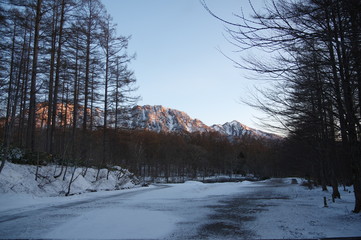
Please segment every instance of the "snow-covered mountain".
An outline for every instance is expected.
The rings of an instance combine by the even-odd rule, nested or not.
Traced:
[[[254,129],[242,124],[235,120],[234,121],[225,123],[226,124],[220,125],[221,124],[212,125],[211,128],[220,133],[226,135],[230,137],[238,137],[247,136],[259,138],[274,139],[280,139],[280,136],[273,134],[261,131],[261,130]]]
[[[218,132],[231,138],[237,138],[247,136],[258,138],[279,139],[280,137],[276,135],[268,133],[248,127],[236,121],[228,122],[222,125],[218,124],[216,125],[208,126],[198,119],[192,119],[189,115],[184,112],[159,105],[154,106],[147,105],[143,106],[138,106],[133,109],[132,118],[124,123],[122,127],[136,129],[144,129],[159,132],[187,132],[191,133],[198,132]]]
[[[150,106],[149,104],[144,106],[137,106],[133,109],[132,118],[125,123],[127,124],[122,126],[135,129],[144,129],[152,131],[161,132],[191,132],[189,133],[198,132],[207,132],[212,131],[212,128],[206,125],[198,119],[193,119],[185,113],[181,111],[164,107],[160,105]]]
[[[217,132],[230,138],[239,138],[245,136],[257,138],[276,139],[280,139],[279,136],[248,127],[235,120],[231,122],[209,126],[197,119],[194,119],[184,112],[159,105],[153,106],[149,105],[137,106],[129,111],[122,111],[123,115],[118,117],[118,126],[127,129],[143,129],[158,132],[176,132],[180,133],[209,132]],[[73,124],[73,120],[74,106],[71,104],[63,104],[59,103],[57,107],[57,124],[60,126]],[[103,110],[97,107],[92,110],[88,109],[88,122],[91,118],[93,128],[95,129],[103,126],[104,120],[104,114]],[[37,127],[46,127],[47,115],[47,103],[39,103],[37,113]],[[109,110],[108,115],[108,127],[115,127],[115,116],[113,111]],[[78,110],[77,125],[81,126],[83,119],[83,107],[79,105]]]

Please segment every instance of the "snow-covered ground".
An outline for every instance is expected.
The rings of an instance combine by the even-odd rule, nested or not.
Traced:
[[[323,192],[318,188],[310,190],[297,184],[291,184],[290,179],[272,179],[267,181],[257,182],[221,183],[205,184],[193,181],[182,184],[172,184],[152,185],[151,187],[89,193],[67,197],[40,197],[29,194],[11,193],[0,193],[0,238],[34,238],[63,239],[236,239],[261,238],[265,239],[278,238],[307,238],[361,236],[361,215],[351,213],[353,206],[353,193],[341,191],[342,198],[333,203],[330,198],[330,193]],[[323,196],[327,197],[329,207],[323,208]]]
[[[264,187],[265,191],[259,195],[259,199],[255,201],[259,207],[255,220],[247,223],[247,227],[255,230],[256,235],[262,238],[275,239],[289,239],[310,238],[314,239],[328,237],[361,237],[361,214],[352,213],[354,205],[354,195],[352,187],[347,187],[347,192],[340,186],[341,199],[337,199],[332,203],[331,192],[322,192],[320,187],[311,190],[305,187],[298,185],[288,185],[284,183],[290,183],[290,179],[277,179],[283,183],[271,187],[272,194],[270,198],[267,192],[267,187]],[[323,198],[326,197],[328,207],[324,207]]]
[[[0,193],[12,193],[29,194],[37,196],[54,196],[65,195],[68,191],[70,181],[71,183],[69,195],[89,192],[111,190],[115,190],[127,188],[133,188],[138,180],[127,169],[123,169],[118,166],[113,166],[110,172],[106,169],[101,169],[98,175],[98,170],[93,168],[73,167],[71,166],[67,168],[55,165],[40,166],[37,170],[36,166],[28,165],[14,164],[10,162],[6,162],[5,166],[0,175]]]

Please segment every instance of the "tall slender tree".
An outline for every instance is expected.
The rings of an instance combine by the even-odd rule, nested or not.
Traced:
[[[34,151],[35,149],[35,142],[36,120],[36,93],[37,95],[36,86],[37,77],[38,57],[38,50],[40,26],[40,23],[42,15],[42,0],[37,0],[36,7],[36,11],[34,29],[34,38],[33,51],[32,70],[30,88],[30,92],[29,115],[28,119],[27,138],[27,147]]]

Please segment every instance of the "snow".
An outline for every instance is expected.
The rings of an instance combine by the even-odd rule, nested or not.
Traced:
[[[206,184],[196,181],[188,181],[183,184],[166,184],[172,187],[162,192],[162,197],[166,199],[195,199],[199,198],[200,199],[205,198],[211,196],[218,196],[229,195],[238,193],[239,189],[238,190],[239,183],[230,183],[224,184],[222,183]],[[147,199],[155,199],[159,198],[159,193],[155,192],[147,193]]]
[[[54,231],[47,234],[44,238],[60,238],[64,239],[71,238],[102,239],[117,239],[121,238],[126,239],[156,239],[167,235],[174,229],[177,219],[171,216],[158,211],[154,211],[135,209],[130,209],[118,208],[116,209],[110,208],[100,209],[89,212],[62,225]]]
[[[44,187],[40,190],[32,186],[33,173],[27,175],[23,165],[15,166],[8,162],[0,176],[0,236],[6,238],[89,239],[238,239],[246,238],[261,239],[290,239],[332,237],[348,237],[361,236],[361,215],[352,213],[354,198],[351,186],[347,192],[340,188],[341,198],[332,203],[331,192],[322,192],[320,188],[309,189],[297,184],[291,184],[291,179],[273,179],[257,182],[242,181],[242,182],[205,184],[197,181],[188,181],[182,184],[161,184],[143,188],[137,188],[112,191],[86,192],[68,197],[56,195],[58,187]],[[115,182],[111,183],[99,182],[93,187],[97,189],[114,186]],[[78,185],[89,187],[85,177]],[[327,197],[328,207],[323,207],[323,197]],[[89,177],[96,173],[89,169]],[[15,183],[24,185],[15,187]],[[300,184],[303,179],[297,179]],[[15,182],[10,185],[10,180]]]
[[[320,188],[310,189],[296,185],[289,185],[288,187],[282,188],[277,188],[277,194],[280,198],[270,199],[266,203],[271,207],[266,211],[262,211],[258,214],[256,222],[251,222],[250,227],[257,229],[257,235],[263,238],[276,239],[282,239],[286,238],[290,239],[305,238],[342,237],[346,237],[361,236],[361,215],[352,213],[354,205],[354,194],[351,187],[347,187],[348,191],[343,191],[343,187],[338,188],[341,194],[341,199],[337,199],[332,203],[331,192],[322,192]],[[323,197],[326,197],[328,207],[324,207]],[[288,198],[284,200],[283,196]],[[269,223],[271,218],[272,224]],[[258,202],[265,202],[263,200]]]
[[[36,166],[15,164],[8,162],[6,162],[5,166],[0,175],[0,193],[26,193],[38,196],[54,196],[63,195],[67,192],[72,172],[74,168],[69,166],[66,172],[64,168],[61,176],[57,178],[53,177],[61,172],[61,167],[56,165],[41,166],[38,170],[38,179],[35,181]],[[77,194],[91,191],[114,190],[122,188],[130,188],[135,186],[135,182],[136,180],[128,170],[115,166],[109,174],[107,179],[108,169],[101,169],[99,175],[98,179],[96,182],[97,171],[99,170],[92,168],[76,168],[74,176],[74,181],[71,185],[71,189],[70,194]],[[65,180],[62,179],[65,173]]]
[[[148,192],[139,192],[136,198],[132,198],[128,208],[123,207],[115,208],[98,209],[85,214],[66,223],[52,232],[45,236],[45,238],[60,238],[113,239],[157,239],[165,237],[175,230],[177,223],[184,221],[180,213],[164,210],[175,203],[179,204],[179,199],[186,200],[203,199],[208,197],[218,195],[220,196],[237,193],[238,189],[239,183],[221,184],[205,184],[195,181],[188,181],[183,184],[167,184],[168,187],[161,190]],[[158,206],[158,210],[151,210],[145,209],[138,207],[150,204]]]

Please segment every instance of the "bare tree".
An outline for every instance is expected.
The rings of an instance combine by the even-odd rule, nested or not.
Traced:
[[[267,113],[282,125],[288,132],[302,136],[303,141],[309,141],[315,149],[322,177],[333,186],[333,196],[338,197],[335,160],[332,156],[337,142],[341,140],[345,153],[343,157],[351,159],[353,172],[353,180],[355,196],[355,205],[354,212],[359,213],[361,209],[360,132],[356,132],[360,125],[360,114],[356,110],[360,99],[357,91],[353,90],[351,86],[358,86],[359,75],[355,63],[359,61],[357,43],[360,38],[360,31],[356,31],[355,20],[360,18],[359,11],[351,10],[348,1],[304,1],[272,0],[266,6],[264,12],[256,11],[252,4],[253,16],[249,17],[242,13],[237,15],[239,22],[229,22],[214,15],[203,0],[203,5],[211,14],[225,23],[228,27],[226,31],[230,40],[242,53],[252,49],[259,49],[270,56],[272,60],[268,62],[242,57],[240,61],[232,61],[238,67],[256,72],[276,81],[277,89],[265,90],[258,91],[259,95],[251,105]],[[354,8],[360,9],[361,2],[357,0],[352,2]]]
[[[38,54],[38,48],[39,38],[40,24],[42,13],[41,11],[42,7],[42,0],[37,0],[36,6],[36,10],[34,30],[34,37],[33,52],[32,71],[30,89],[30,96],[29,113],[27,133],[27,147],[34,151],[35,149],[35,141],[36,119],[36,84],[37,76]]]

